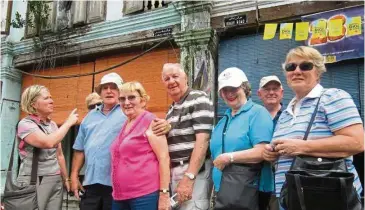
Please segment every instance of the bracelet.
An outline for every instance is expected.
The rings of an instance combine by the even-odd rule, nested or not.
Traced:
[[[230,163],[233,163],[234,159],[233,157],[233,153],[229,153],[230,161]]]
[[[66,182],[70,182],[72,180],[69,178],[67,178],[63,181]]]

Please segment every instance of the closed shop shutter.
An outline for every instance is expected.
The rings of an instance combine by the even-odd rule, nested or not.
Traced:
[[[356,59],[354,60],[349,60],[337,63],[330,64],[326,65],[327,67],[327,72],[323,76],[321,83],[324,87],[333,87],[345,90],[351,95],[363,119],[364,115],[363,111],[364,107],[363,104],[364,98],[363,100],[364,95],[363,91],[364,83],[364,59]]]
[[[246,74],[252,86],[252,97],[253,101],[262,104],[257,95],[257,91],[259,87],[259,81],[263,76],[272,75],[277,75],[283,83],[284,93],[283,103],[285,107],[294,96],[292,92],[288,87],[282,70],[281,65],[285,60],[285,55],[291,49],[304,43],[293,40],[278,40],[278,34],[273,40],[263,40],[261,35],[254,35],[240,36],[230,39],[221,39],[219,45],[218,74],[226,68],[235,66],[243,70]],[[351,94],[363,118],[363,106],[364,68],[363,59],[355,59],[327,65],[327,72],[323,74],[321,83],[325,88],[329,88],[333,87],[342,89]],[[223,115],[227,107],[219,96],[217,109],[219,117]]]
[[[86,107],[85,100],[86,96],[91,93],[92,87],[92,76],[70,78],[64,79],[46,79],[38,78],[31,76],[27,75],[23,75],[22,86],[22,92],[31,85],[37,84],[46,86],[50,91],[51,94],[54,101],[54,112],[51,117],[58,125],[62,125],[65,120],[70,113],[74,108],[77,108],[81,119],[85,116],[88,111]],[[79,74],[93,72],[94,65],[93,61],[89,63],[85,63],[78,65],[67,66],[35,71],[30,71],[31,73],[44,75],[51,76],[64,75]],[[21,118],[25,117],[27,113],[21,112]],[[79,124],[81,121],[79,119]]]

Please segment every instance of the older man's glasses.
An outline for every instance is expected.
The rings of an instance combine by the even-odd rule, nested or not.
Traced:
[[[136,100],[137,97],[141,97],[139,96],[134,95],[130,95],[126,97],[123,97],[125,96],[119,97],[119,102],[121,103],[125,103],[128,98],[128,101],[132,102]]]
[[[261,89],[265,92],[269,92],[274,91],[272,92],[277,92],[282,89],[280,87],[266,88],[265,87]]]
[[[299,64],[293,63],[288,63],[285,65],[285,69],[287,72],[294,71],[295,71],[298,66],[299,66],[299,67],[301,71],[309,71],[313,69],[314,65],[314,64],[310,62],[306,62],[306,61]]]
[[[101,105],[103,103],[100,102],[98,103],[88,105],[88,110],[92,110],[93,109],[97,106]]]

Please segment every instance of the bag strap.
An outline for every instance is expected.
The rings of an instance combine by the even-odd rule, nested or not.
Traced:
[[[312,114],[311,118],[306,131],[304,136],[303,140],[307,140],[308,136],[310,131],[315,118],[317,113],[321,97],[322,97],[323,93],[322,93],[320,97],[319,97],[315,108],[313,113]]]
[[[32,163],[31,176],[30,185],[36,185],[38,169],[38,163],[40,151],[40,149],[36,147],[33,147],[33,154]],[[20,121],[18,121],[17,125],[16,123],[15,135],[10,161],[8,170],[12,170],[13,164],[14,154],[16,141],[17,139],[17,131],[18,125]],[[32,121],[39,127],[42,132],[47,133],[37,122],[30,118],[27,118]]]
[[[17,137],[17,129],[19,122],[19,120],[15,127],[16,128],[15,131],[15,135],[14,139],[11,153],[10,158],[9,166],[8,167],[8,171],[11,171],[13,167],[13,163],[14,157],[13,158],[14,154],[14,150],[17,148],[15,148]]]
[[[299,199],[300,207],[301,205],[301,210],[306,210],[306,208],[304,200],[304,195],[302,189],[302,187],[299,174],[294,174],[295,181],[297,193]]]
[[[38,162],[40,150],[38,148],[34,147],[33,154],[32,165],[31,178],[30,185],[35,185],[36,183],[37,174],[38,168]],[[20,121],[18,121],[17,125],[16,123],[15,135],[12,148],[8,170],[8,171],[12,171],[13,167],[14,156],[14,152],[16,148],[15,145],[16,145],[18,125]],[[44,133],[44,130],[37,124],[41,129]]]
[[[32,163],[31,178],[30,185],[35,185],[37,180],[38,164],[39,157],[40,151],[40,149],[36,147],[33,147],[33,156]],[[36,121],[32,120],[34,119],[28,118],[32,121],[40,128],[40,130],[46,134],[48,134],[47,133],[40,124],[39,125]]]
[[[225,116],[226,120],[224,126],[222,134],[222,139],[221,137],[222,143],[222,155],[225,151],[224,146],[224,140],[226,131],[228,124],[228,118],[229,117]]]

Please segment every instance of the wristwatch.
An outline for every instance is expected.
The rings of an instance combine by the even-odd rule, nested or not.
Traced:
[[[185,172],[184,175],[188,177],[190,180],[194,180],[195,179],[195,175],[191,173],[187,172]]]
[[[160,189],[159,192],[166,194],[170,192],[169,189]]]

